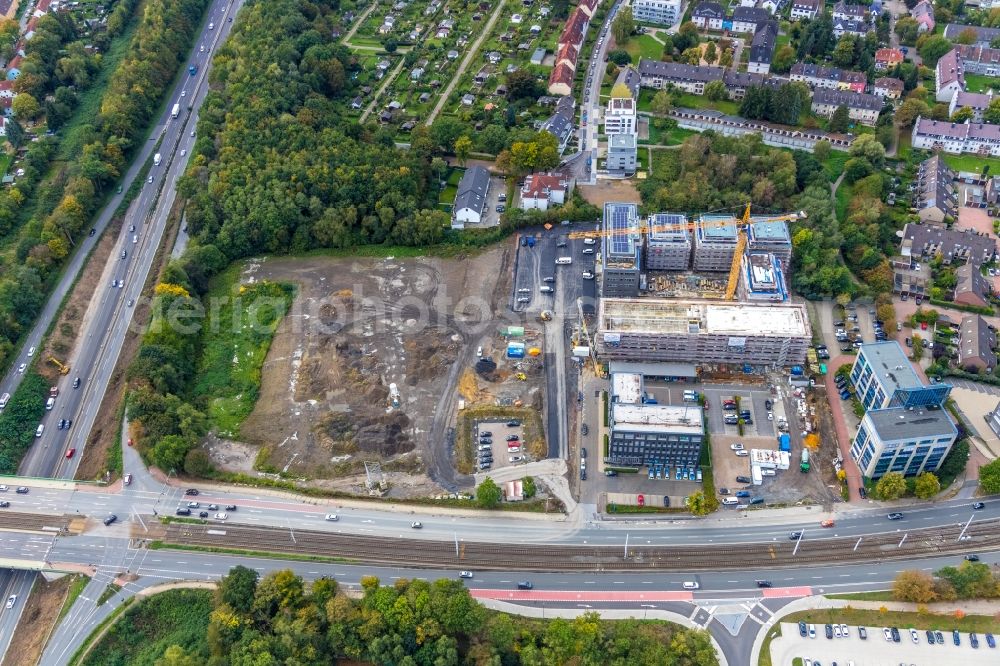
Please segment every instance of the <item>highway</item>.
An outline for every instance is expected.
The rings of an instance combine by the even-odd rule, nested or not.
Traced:
[[[232,28],[226,17],[235,16],[243,0],[216,0],[207,10],[201,33],[195,40],[192,56],[186,60],[176,85],[164,101],[164,112],[150,133],[150,138],[138,151],[120,183],[124,193],[156,151],[162,154],[162,164],[151,169],[152,183],[147,182],[129,208],[120,233],[119,247],[128,253],[122,260],[118,250],[110,258],[86,313],[77,346],[67,360],[72,370],[59,381],[60,393],[54,408],[43,416],[44,432],[25,457],[19,469],[21,476],[72,478],[99,408],[131,319],[132,310],[128,303],[137,301],[165,229],[165,220],[174,196],[174,185],[194,141],[193,133],[199,108],[207,90],[206,82],[211,55]],[[114,194],[94,221],[95,234],[78,239],[76,250],[6,376],[0,382],[0,393],[14,394],[24,375],[16,371],[20,363],[45,362],[38,351],[29,357],[29,349],[42,349],[42,339],[125,194]],[[0,615],[0,658],[4,655],[34,580],[33,572],[0,573],[0,591],[19,596],[15,608]],[[181,102],[182,112],[176,120],[169,116],[174,102]],[[70,430],[58,430],[57,423],[63,418],[74,420]],[[188,64],[198,64],[198,73],[192,77],[186,71]],[[75,447],[77,456],[67,460],[66,451]],[[122,281],[124,288],[111,288],[112,281]],[[76,376],[81,380],[79,390],[71,387]],[[207,29],[214,22],[214,30]]]

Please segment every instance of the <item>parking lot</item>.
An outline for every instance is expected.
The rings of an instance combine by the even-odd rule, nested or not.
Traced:
[[[984,666],[1000,663],[1000,651],[988,647],[983,634],[978,635],[979,649],[972,648],[968,633],[960,633],[960,646],[953,645],[951,632],[943,632],[944,644],[928,645],[924,630],[918,630],[918,643],[913,642],[907,629],[900,629],[900,643],[885,641],[881,627],[867,627],[867,640],[861,640],[857,627],[849,627],[848,638],[825,639],[825,625],[815,625],[816,638],[801,637],[797,625],[793,623],[780,623],[782,635],[771,642],[772,663],[776,666],[792,666],[794,658],[809,659],[825,666],[836,663],[842,666],[897,666],[903,665],[928,666],[959,664],[963,666]]]
[[[477,456],[477,468],[481,470],[502,468],[511,465],[524,464],[529,459],[522,443],[524,435],[522,425],[512,426],[505,420],[500,421],[482,421],[474,425],[473,440],[478,449]],[[493,458],[489,467],[483,468],[484,458],[487,453]],[[480,447],[487,446],[481,443],[484,436],[492,440],[487,451]],[[507,437],[518,437],[513,441],[508,441]]]
[[[520,235],[524,244],[518,245],[515,277],[510,305],[512,310],[536,315],[546,310],[574,316],[576,311],[576,300],[582,296],[585,309],[589,309],[596,304],[596,280],[583,278],[585,271],[594,274],[596,251],[592,254],[584,254],[584,249],[596,249],[598,244],[586,245],[583,239],[568,239],[569,232],[594,230],[599,225],[577,223],[572,225],[554,227],[551,231],[539,230],[527,230]],[[572,264],[559,265],[555,263],[558,257],[571,257]],[[534,248],[527,244],[528,236],[534,238]],[[542,287],[550,287],[554,290],[550,293],[541,292]],[[544,278],[553,278],[549,283]]]

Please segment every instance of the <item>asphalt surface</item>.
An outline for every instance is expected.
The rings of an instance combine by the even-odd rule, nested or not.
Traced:
[[[80,457],[132,318],[128,300],[137,301],[163,234],[177,179],[181,174],[194,141],[193,133],[197,111],[207,91],[207,76],[210,57],[232,27],[225,18],[235,15],[243,0],[217,0],[208,8],[201,32],[175,86],[165,100],[163,114],[150,133],[150,139],[139,150],[120,183],[126,193],[146,162],[158,151],[162,156],[161,165],[151,168],[152,183],[144,182],[141,193],[131,204],[123,224],[117,251],[112,255],[86,315],[76,351],[67,360],[72,370],[59,381],[60,394],[53,409],[43,415],[44,431],[26,455],[19,470],[21,476],[73,478]],[[14,393],[24,376],[16,370],[21,363],[47,362],[35,354],[29,357],[29,349],[40,349],[42,339],[125,194],[114,194],[92,224],[95,232],[80,239],[76,250],[7,375],[0,384],[0,393]],[[0,589],[18,594],[18,604],[0,614],[0,659],[4,655],[35,577],[32,572],[0,573]],[[57,425],[61,419],[73,419],[70,430],[59,430]],[[170,117],[174,102],[182,105],[178,119]],[[189,64],[198,64],[198,73],[192,77],[186,71]],[[124,288],[111,288],[111,280],[124,281]],[[72,383],[79,376],[81,388],[73,390]],[[74,458],[65,458],[69,449],[77,449]],[[127,258],[120,258],[121,249],[127,250]],[[207,29],[214,22],[214,30]]]

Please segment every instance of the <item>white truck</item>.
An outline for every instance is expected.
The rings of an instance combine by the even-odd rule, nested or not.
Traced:
[[[560,257],[555,260],[556,265],[567,265],[572,263],[572,257]]]
[[[176,102],[173,106],[171,114],[172,118],[178,118],[180,110],[180,104]]]
[[[160,153],[156,153],[153,158],[154,166],[159,166],[161,162],[161,155]]]

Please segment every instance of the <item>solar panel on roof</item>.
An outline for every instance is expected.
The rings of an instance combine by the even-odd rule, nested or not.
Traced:
[[[612,216],[611,220],[613,233],[612,238],[612,253],[622,255],[631,253],[632,243],[630,234],[627,232],[629,228],[629,211],[628,207],[622,206],[617,206],[612,211]]]

